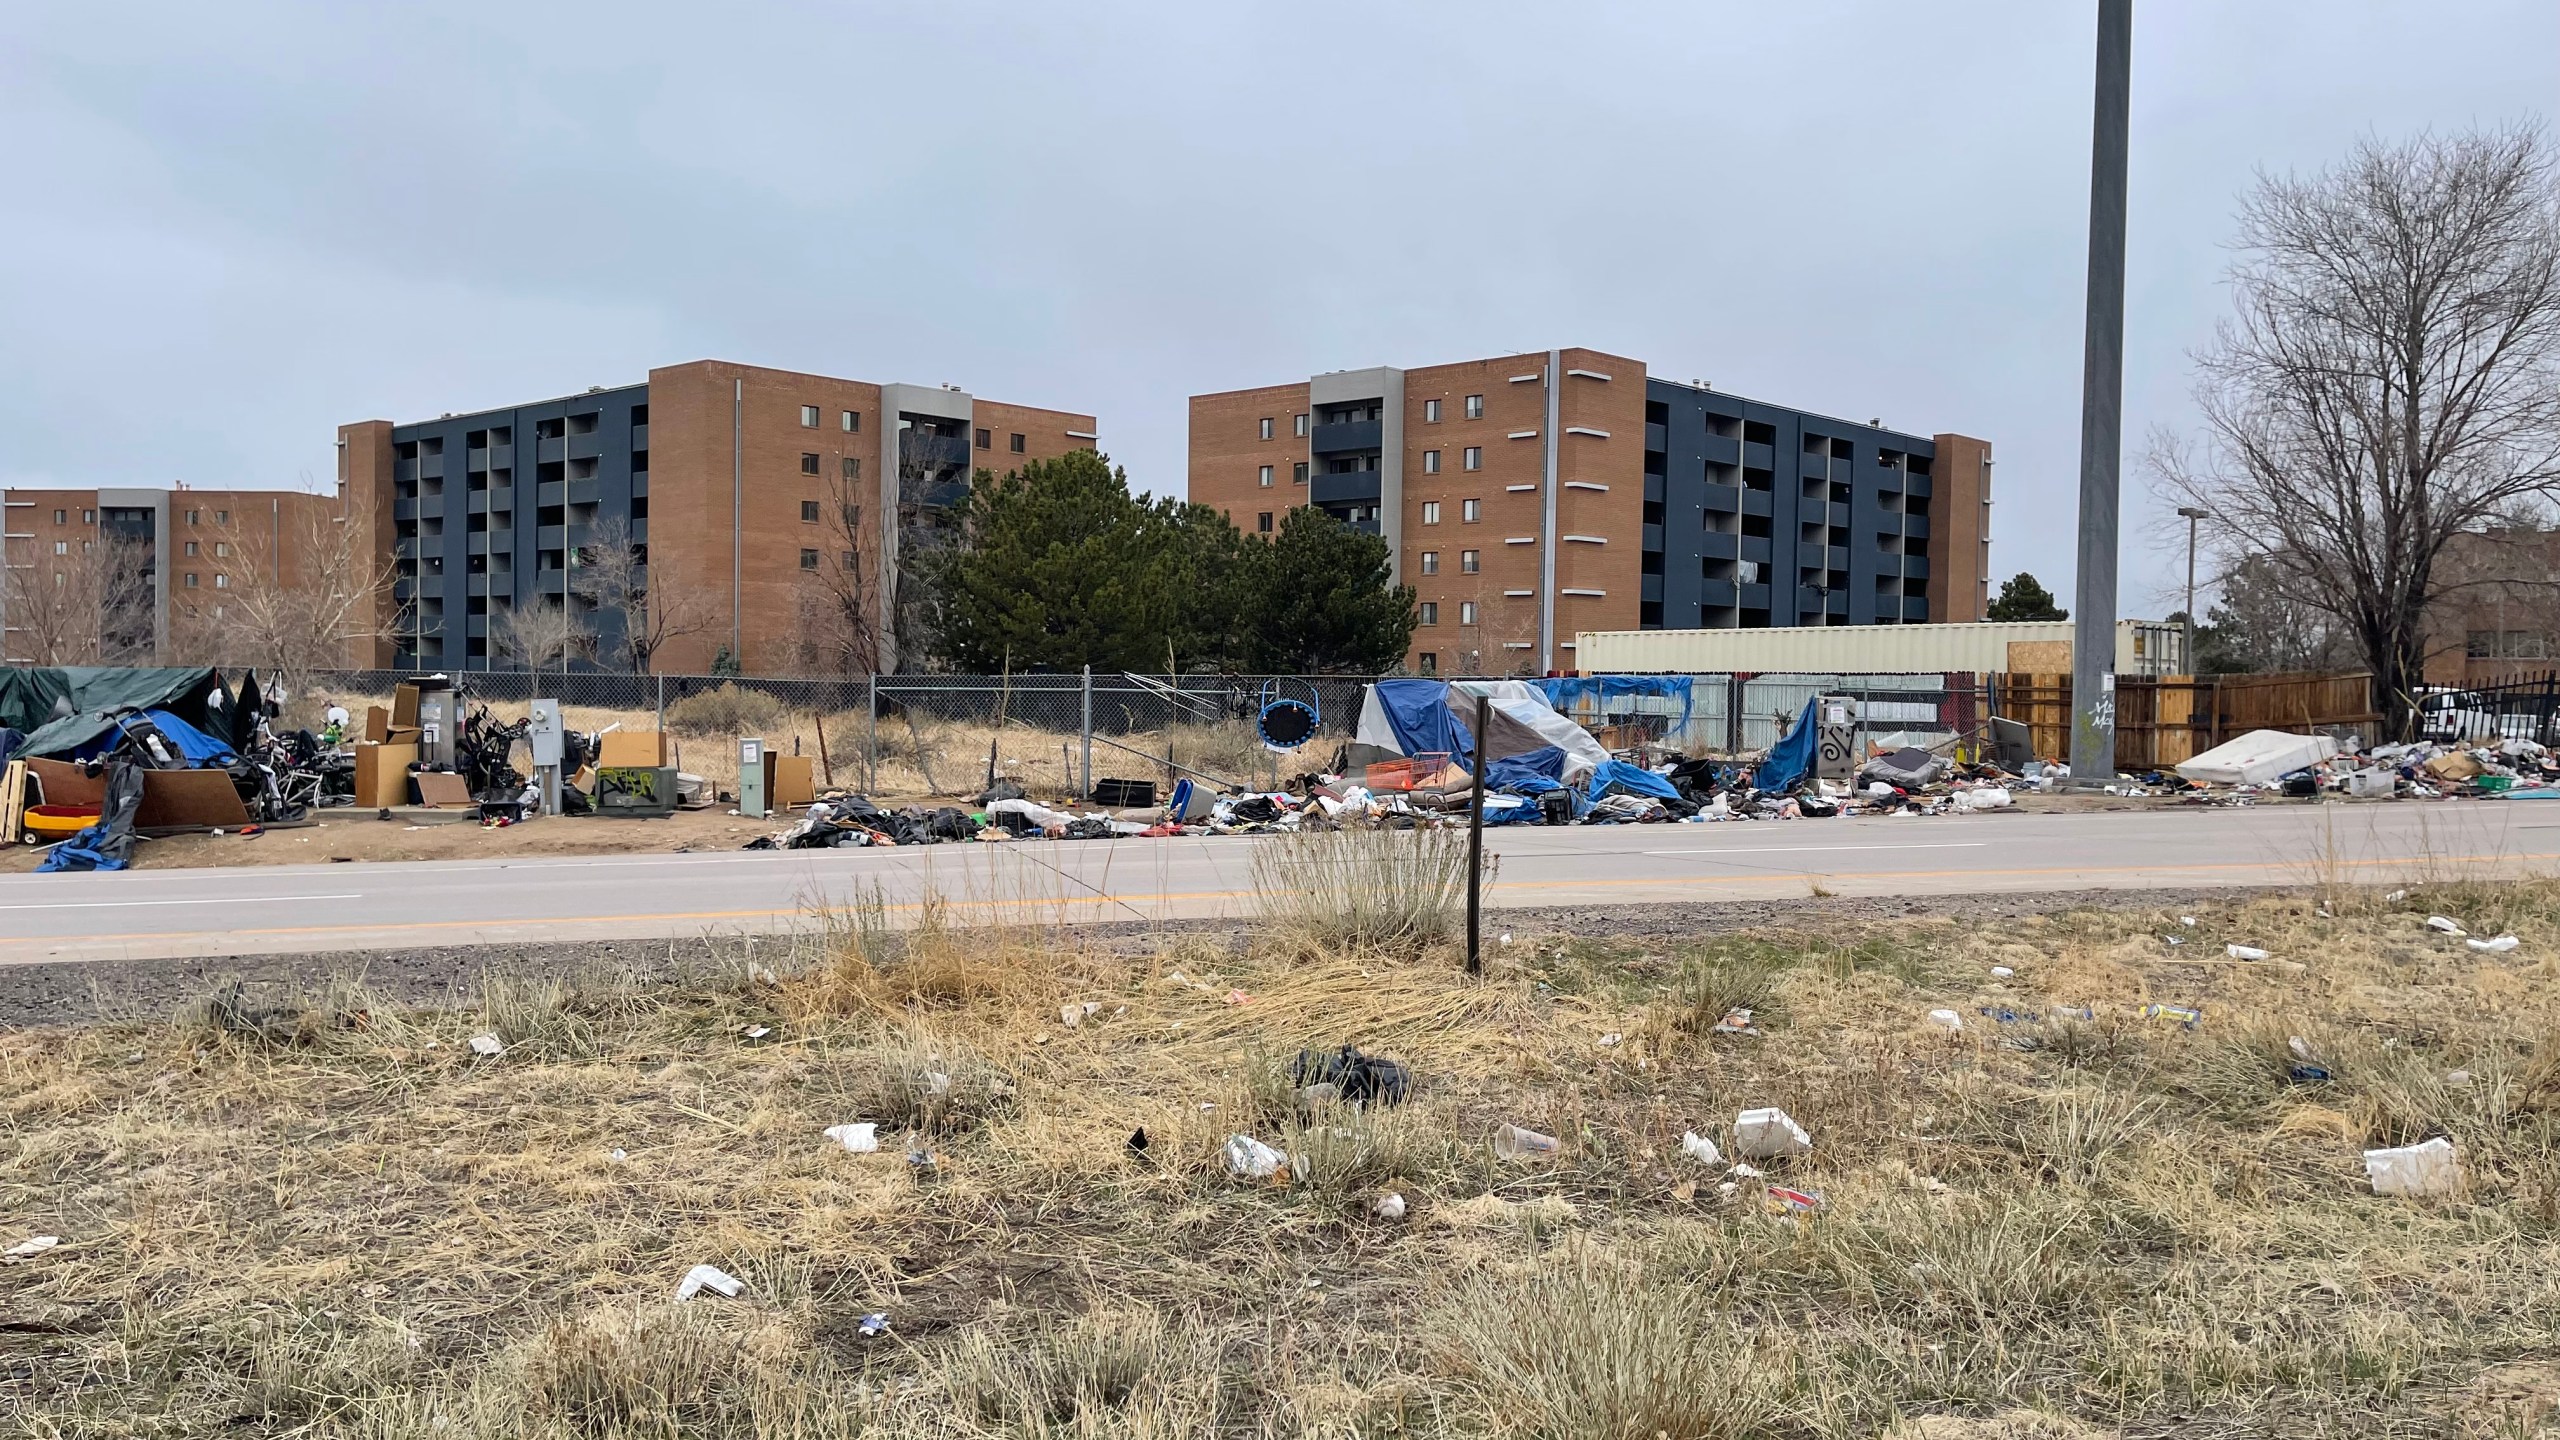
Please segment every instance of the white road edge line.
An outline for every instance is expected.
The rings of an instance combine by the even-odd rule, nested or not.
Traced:
[[[1986,848],[1987,842],[1938,842],[1852,846],[1809,846],[1676,850],[1649,850],[1640,852],[1647,855],[1680,858],[1731,856],[1745,858],[1757,855],[1806,852],[1835,853],[1854,851],[1917,850],[1959,848]]]
[[[89,902],[52,902],[0,905],[0,914],[16,911],[67,908],[122,908],[230,904],[259,904],[295,901],[341,900],[366,898],[362,893],[229,897],[155,900],[128,900]]]

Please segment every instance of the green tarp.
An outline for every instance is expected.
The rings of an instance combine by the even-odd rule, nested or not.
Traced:
[[[159,707],[225,741],[233,738],[232,698],[218,671],[205,667],[8,667],[0,670],[0,726],[32,732],[9,758],[66,754],[108,730],[112,712]]]

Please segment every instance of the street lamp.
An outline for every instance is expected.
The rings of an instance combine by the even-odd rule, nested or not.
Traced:
[[[2196,623],[2194,612],[2195,562],[2197,522],[2210,516],[2210,511],[2196,507],[2182,506],[2177,509],[2177,515],[2189,521],[2185,594],[2185,659],[2190,675],[2194,673],[2195,661],[2194,642]]]

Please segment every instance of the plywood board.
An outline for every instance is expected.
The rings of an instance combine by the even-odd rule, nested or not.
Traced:
[[[598,766],[608,768],[658,768],[667,764],[664,733],[659,731],[616,730],[602,734]]]
[[[41,803],[60,806],[102,806],[104,799],[104,775],[94,776],[86,774],[82,766],[73,763],[32,757],[25,763],[41,788]]]
[[[2030,672],[2055,672],[2067,674],[2072,670],[2072,645],[2068,642],[2040,641],[2010,641],[2007,646],[2007,668],[2011,673]]]
[[[141,801],[134,821],[143,830],[196,827],[235,828],[249,823],[249,817],[229,772],[217,769],[193,770],[154,770],[145,772]]]
[[[765,785],[767,806],[778,809],[806,806],[815,801],[814,764],[812,757],[779,755],[768,752],[765,758]]]

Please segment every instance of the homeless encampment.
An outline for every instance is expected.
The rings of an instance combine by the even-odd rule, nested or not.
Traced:
[[[115,740],[119,717],[132,712],[163,712],[230,750],[240,743],[238,707],[218,671],[207,667],[13,667],[0,670],[0,726],[28,732],[6,758],[88,758]]]
[[[1426,755],[1446,757],[1453,778],[1471,778],[1478,746],[1471,729],[1477,695],[1489,699],[1490,710],[1483,752],[1489,767],[1509,766],[1521,775],[1536,774],[1568,787],[1580,787],[1610,756],[1583,728],[1555,711],[1537,685],[1518,680],[1462,680],[1398,679],[1378,681],[1369,688],[1347,760],[1353,774],[1369,765]],[[1487,769],[1488,784],[1501,785],[1497,769]]]

